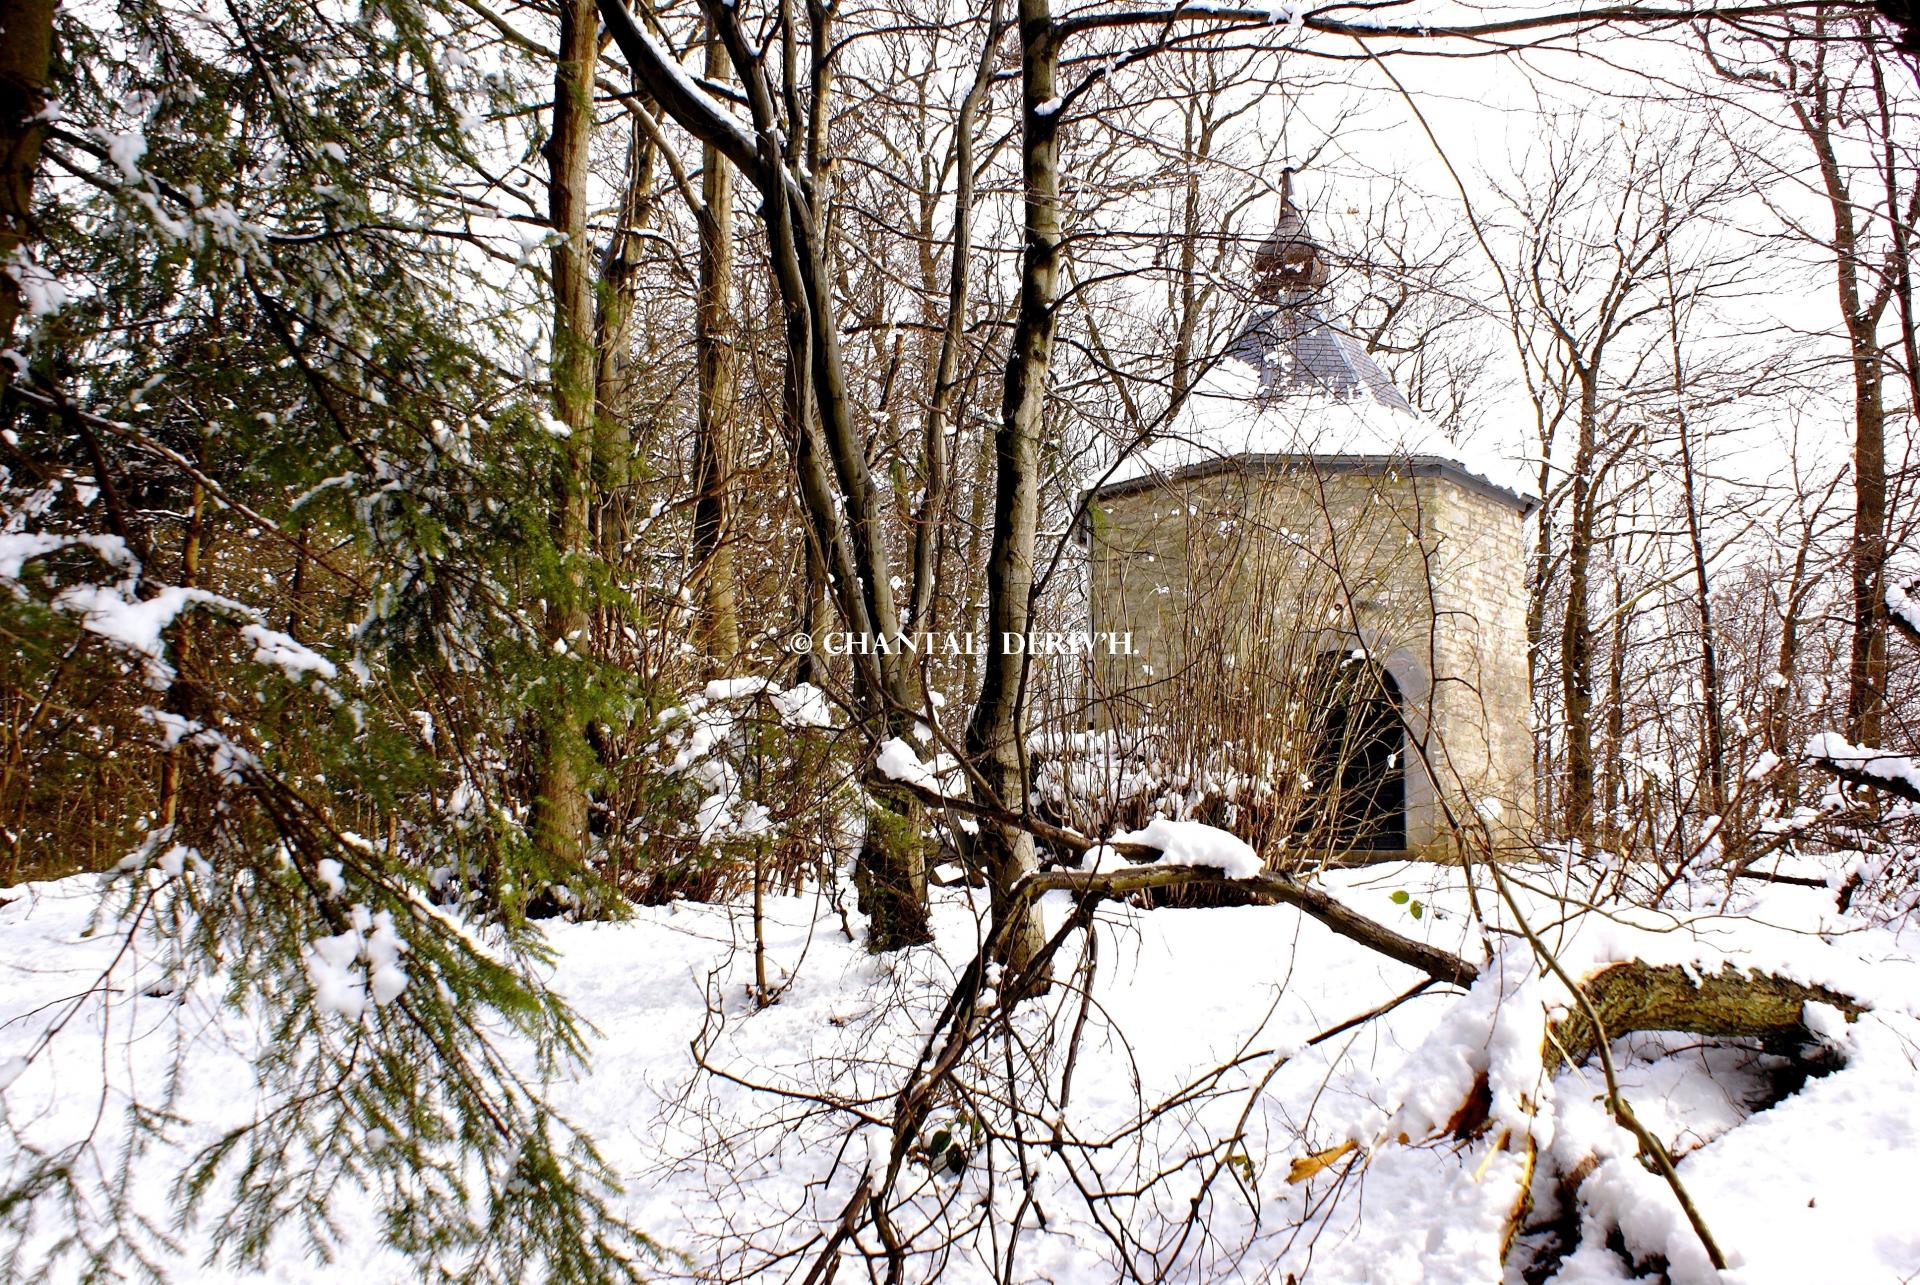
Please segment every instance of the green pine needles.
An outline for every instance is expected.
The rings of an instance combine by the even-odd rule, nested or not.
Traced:
[[[568,905],[612,906],[591,864],[556,862],[528,837],[530,756],[543,728],[629,719],[646,694],[588,647],[554,649],[542,640],[543,603],[582,594],[597,608],[630,608],[587,553],[557,547],[546,507],[559,450],[539,366],[545,230],[519,179],[540,147],[534,113],[551,71],[513,46],[478,40],[465,9],[409,0],[356,6],[237,0],[219,9],[135,0],[61,8],[32,239],[18,257],[35,286],[13,335],[0,422],[0,687],[33,721],[1,788],[7,882],[108,868],[96,931],[123,942],[106,971],[48,1016],[46,1042],[108,1038],[131,995],[175,997],[170,1039],[232,1038],[250,1060],[254,1084],[230,1088],[249,1108],[177,1178],[175,1222],[142,1219],[128,1195],[176,1133],[179,1082],[100,1090],[100,1125],[71,1146],[36,1150],[29,1121],[1,1115],[0,1276],[161,1277],[191,1228],[232,1264],[259,1267],[282,1237],[302,1237],[323,1260],[340,1248],[339,1194],[375,1200],[385,1238],[433,1281],[636,1281],[661,1252],[612,1207],[619,1176],[546,1099],[587,1053],[580,1024],[540,977],[550,961],[528,911],[563,887]]]

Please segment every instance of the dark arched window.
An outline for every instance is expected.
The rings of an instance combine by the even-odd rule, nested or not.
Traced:
[[[1311,828],[1329,827],[1333,850],[1398,851],[1407,848],[1404,726],[1400,688],[1384,667],[1361,652],[1323,654],[1316,685],[1322,704],[1309,775],[1318,798],[1303,819]]]

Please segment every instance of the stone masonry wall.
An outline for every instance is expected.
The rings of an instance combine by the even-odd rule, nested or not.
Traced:
[[[1371,469],[1294,463],[1232,470],[1106,497],[1093,505],[1089,592],[1093,630],[1133,633],[1134,656],[1096,654],[1095,691],[1110,722],[1163,727],[1195,749],[1228,742],[1284,764],[1301,750],[1285,729],[1316,696],[1302,686],[1315,656],[1362,647],[1388,670],[1401,690],[1411,738],[1407,768],[1409,843],[1438,857],[1450,850],[1448,818],[1487,817],[1501,846],[1525,839],[1532,793],[1525,630],[1523,522],[1517,507],[1443,476],[1412,476],[1405,467]]]

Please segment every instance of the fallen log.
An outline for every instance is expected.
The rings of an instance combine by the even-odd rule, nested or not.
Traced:
[[[1675,1170],[1675,1157],[1642,1125],[1617,1085],[1603,1045],[1628,1033],[1674,1031],[1720,1038],[1758,1038],[1775,1046],[1806,1046],[1814,1041],[1804,1016],[1809,1003],[1831,1004],[1852,1022],[1866,1007],[1850,996],[1754,969],[1725,965],[1716,973],[1704,974],[1678,966],[1626,961],[1608,965],[1580,979],[1577,1003],[1549,1025],[1541,1051],[1541,1073],[1550,1077],[1553,1058],[1575,1066],[1598,1054],[1608,1077],[1608,1109],[1622,1127],[1637,1137],[1647,1167],[1665,1177],[1715,1265],[1724,1265],[1722,1254]],[[1531,1190],[1540,1152],[1529,1129],[1519,1146],[1525,1157],[1515,1199],[1504,1222],[1499,1259],[1506,1262],[1532,1208]],[[1483,1072],[1443,1132],[1460,1139],[1484,1138],[1490,1127],[1488,1081]],[[1484,1143],[1490,1155],[1515,1145],[1510,1133]],[[1567,1200],[1585,1173],[1561,1176]]]
[[[966,797],[948,797],[921,784],[888,780],[887,785],[915,796],[930,807],[943,807],[1025,829],[1039,840],[1078,858],[1100,845],[1139,865],[1108,872],[1049,870],[1026,875],[1009,895],[1014,900],[1056,890],[1103,898],[1120,898],[1142,890],[1208,886],[1232,889],[1259,904],[1293,904],[1334,931],[1419,970],[1435,980],[1466,987],[1479,977],[1478,966],[1456,955],[1398,933],[1349,908],[1330,895],[1297,880],[1268,871],[1250,877],[1231,878],[1213,867],[1157,863],[1162,850],[1144,843],[1101,843],[1070,829],[1028,815],[1011,813]]]
[[[1543,966],[1573,993],[1569,1010],[1548,1025],[1540,1051],[1540,1072],[1551,1079],[1550,1057],[1575,1066],[1596,1053],[1607,1076],[1609,1111],[1639,1141],[1643,1160],[1665,1176],[1716,1269],[1726,1262],[1675,1170],[1672,1155],[1639,1121],[1619,1089],[1607,1045],[1614,1039],[1634,1032],[1671,1031],[1721,1038],[1758,1038],[1776,1047],[1814,1043],[1805,1013],[1808,1003],[1829,1004],[1852,1022],[1867,1006],[1831,989],[1728,963],[1709,975],[1686,967],[1629,960],[1608,964],[1576,982],[1526,923],[1496,865],[1492,876]],[[1014,902],[1061,890],[1080,899],[1075,921],[1086,924],[1094,901],[1150,890],[1197,886],[1231,887],[1252,903],[1293,905],[1343,936],[1424,973],[1431,979],[1469,988],[1482,976],[1479,964],[1404,935],[1349,908],[1326,892],[1270,870],[1235,877],[1213,867],[1155,862],[1106,871],[1048,870],[1026,875],[1009,893]],[[1531,1127],[1523,1127],[1517,1145],[1524,1159],[1498,1253],[1504,1264],[1528,1215],[1539,1149]],[[1490,1132],[1492,1095],[1485,1070],[1439,1133],[1470,1143]],[[935,796],[931,800],[981,815],[996,815],[1077,856],[1099,845],[1074,831],[1028,817],[1007,817],[996,808]],[[1374,1146],[1413,1140],[1404,1134],[1363,1144],[1357,1136],[1293,1161],[1286,1181],[1304,1182],[1368,1145],[1356,1162],[1363,1165]],[[1515,1126],[1491,1140],[1473,1179],[1478,1182],[1493,1154],[1516,1147]],[[1126,860],[1149,860],[1163,855],[1157,848],[1131,843],[1109,845]],[[1537,1112],[1537,1104],[1523,1092],[1518,1105],[1527,1116]],[[1845,777],[1845,764],[1821,763]]]
[[[1790,981],[1777,975],[1726,965],[1719,972],[1705,975],[1676,966],[1629,961],[1610,965],[1583,979],[1580,986],[1608,1041],[1636,1031],[1673,1031],[1716,1037],[1755,1037],[1770,1040],[1811,1038],[1804,1022],[1805,1005],[1816,1002],[1831,1005],[1853,1020],[1865,1009],[1857,1000],[1827,988]],[[1585,1010],[1577,1006],[1550,1027],[1549,1042],[1574,1064],[1597,1051],[1602,1036]]]

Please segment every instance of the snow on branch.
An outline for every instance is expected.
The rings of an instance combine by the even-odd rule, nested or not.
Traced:
[[[888,780],[920,789],[944,799],[965,796],[967,788],[958,763],[951,755],[937,755],[932,765],[922,761],[912,746],[904,738],[894,737],[881,744],[875,764],[876,770]]]
[[[1227,831],[1197,821],[1177,821],[1155,816],[1144,828],[1116,836],[1106,847],[1117,848],[1136,844],[1158,849],[1166,862],[1216,869],[1228,879],[1245,880],[1259,875],[1264,870],[1264,863],[1258,853],[1244,841]]]
[[[1916,601],[1915,595],[1920,592],[1920,579],[1903,586],[1889,583],[1885,595],[1890,623],[1902,634],[1912,641],[1920,644],[1920,601]]]
[[[1479,966],[1450,952],[1399,933],[1353,909],[1328,892],[1289,877],[1268,872],[1230,880],[1218,868],[1167,863],[1131,866],[1109,871],[1048,870],[1025,877],[1013,892],[1016,899],[1060,890],[1080,896],[1121,897],[1143,890],[1230,883],[1254,903],[1291,905],[1309,915],[1339,935],[1422,972],[1439,982],[1469,987],[1481,975]]]
[[[637,24],[623,0],[599,0],[598,8],[609,33],[629,63],[632,73],[680,125],[702,142],[711,143],[764,190],[759,153],[752,132],[682,68],[671,53]]]
[[[279,668],[293,680],[312,673],[331,680],[338,672],[331,661],[282,631],[269,628],[258,610],[230,597],[190,586],[170,586],[142,596],[135,588],[139,564],[118,537],[100,535],[0,532],[0,583],[19,597],[25,594],[25,563],[65,548],[87,547],[115,570],[128,573],[117,585],[81,583],[63,589],[47,604],[140,665],[150,686],[164,690],[176,676],[166,657],[165,632],[182,613],[198,605],[241,622],[241,637],[252,646],[255,661]]]
[[[115,569],[131,573],[137,572],[138,563],[119,537],[110,535],[90,535],[38,532],[0,531],[0,580],[19,597],[25,592],[21,582],[26,562],[69,547],[86,547]]]
[[[1725,21],[1758,16],[1778,16],[1784,7],[1771,3],[1734,6],[1642,3],[1636,0],[1606,6],[1532,10],[1484,21],[1449,24],[1415,20],[1390,25],[1371,13],[1344,16],[1360,6],[1341,2],[1308,8],[1277,3],[1236,4],[1226,0],[1187,0],[1170,6],[1084,10],[1055,20],[1056,39],[1106,29],[1167,26],[1182,22],[1207,23],[1236,28],[1283,27],[1291,31],[1310,30],[1317,33],[1348,36],[1478,40],[1537,32],[1549,37],[1559,30],[1578,31],[1606,21],[1648,27],[1705,19]]]
[[[1881,789],[1908,801],[1920,803],[1920,759],[1853,744],[1838,733],[1829,731],[1817,734],[1807,743],[1806,752],[1809,759],[1848,783]]]

